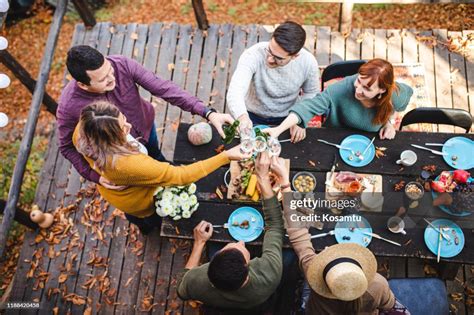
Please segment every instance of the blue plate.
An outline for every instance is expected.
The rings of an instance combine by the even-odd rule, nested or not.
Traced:
[[[257,125],[253,127],[254,130],[258,128],[258,129],[262,130],[264,129],[271,128],[267,125]]]
[[[438,207],[443,211],[448,214],[453,215],[451,216],[456,216],[460,217],[467,216],[471,215],[473,213],[471,211],[455,212],[451,211],[451,210],[448,206],[444,205],[439,205]],[[432,198],[435,199],[438,197],[438,193],[433,190],[431,191],[432,195]],[[439,180],[439,176],[437,176],[435,180],[435,181]],[[473,181],[471,177],[469,181]],[[453,171],[449,172],[452,173],[453,173]]]
[[[340,155],[344,162],[349,165],[355,167],[362,167],[367,165],[374,159],[375,155],[375,147],[372,143],[367,151],[364,155],[364,159],[360,160],[357,156],[352,155],[351,151],[342,149],[339,150]],[[339,144],[343,147],[351,149],[356,153],[358,150],[361,154],[371,142],[370,138],[360,135],[352,135],[347,137]],[[352,156],[352,160],[349,159],[349,156]]]
[[[465,244],[465,240],[463,232],[459,226],[451,220],[445,219],[438,219],[431,222],[435,227],[439,228],[440,225],[445,226],[450,230],[444,231],[450,238],[450,242],[443,238],[442,237],[441,244],[441,248],[440,257],[446,258],[450,258],[455,256],[459,254],[462,250]],[[434,229],[430,226],[427,226],[425,230],[424,237],[425,242],[428,248],[433,254],[437,256],[438,250],[439,235],[438,231]],[[455,244],[454,237],[457,235],[459,239],[458,245]],[[453,231],[455,231],[456,235],[453,234]]]
[[[353,214],[352,215],[344,216],[344,221],[339,221],[335,226],[335,238],[338,243],[355,243],[360,245],[366,247],[370,244],[372,237],[373,236],[364,234],[364,233],[372,233],[372,229],[369,222],[364,218],[359,215]],[[350,237],[350,239],[342,239],[345,237]],[[351,228],[355,228],[352,232]],[[350,220],[347,218],[352,218]]]
[[[455,169],[459,169],[468,170],[474,167],[474,158],[473,160],[474,152],[474,142],[467,138],[463,137],[454,137],[447,140],[444,144],[442,148],[442,152],[448,154],[443,156],[445,162],[450,166]],[[456,164],[454,166],[452,158],[453,156],[457,156]]]
[[[246,206],[245,207],[241,207],[233,211],[228,220],[228,230],[231,236],[238,241],[250,242],[256,239],[260,236],[263,231],[264,227],[264,220],[260,212],[254,208]],[[245,220],[249,220],[249,228],[247,229],[232,225],[235,221],[239,224]]]

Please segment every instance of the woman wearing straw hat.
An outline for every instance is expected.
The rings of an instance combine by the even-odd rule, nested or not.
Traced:
[[[283,202],[287,231],[292,246],[300,261],[300,266],[311,289],[309,299],[306,305],[306,314],[338,314],[377,314],[387,312],[391,314],[409,314],[408,310],[399,303],[390,289],[387,280],[377,272],[377,260],[371,251],[357,244],[339,244],[328,247],[318,254],[316,254],[310,239],[310,234],[307,227],[290,219],[296,211],[288,208],[289,202]]]

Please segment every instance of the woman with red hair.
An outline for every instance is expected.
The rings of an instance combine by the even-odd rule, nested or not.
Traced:
[[[284,131],[295,125],[306,127],[308,122],[316,115],[325,115],[326,119],[323,126],[328,127],[347,127],[372,132],[379,132],[380,139],[391,139],[395,137],[396,131],[391,121],[392,114],[405,110],[413,93],[412,88],[405,84],[394,81],[394,73],[392,64],[382,59],[372,59],[360,67],[358,74],[350,76],[328,87],[313,98],[302,101],[294,105],[290,110],[289,116],[277,127],[265,130],[273,137],[277,137]],[[303,141],[303,137],[294,137],[291,142]]]

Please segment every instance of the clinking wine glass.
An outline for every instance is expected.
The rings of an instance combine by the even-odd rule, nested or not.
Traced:
[[[256,136],[254,142],[254,150],[258,153],[264,152],[267,148],[267,143],[265,138],[261,136]]]
[[[251,139],[255,137],[255,132],[254,134],[253,128],[245,127],[241,127],[240,130],[240,136],[241,142],[245,140]]]
[[[248,138],[244,140],[241,139],[241,144],[240,149],[241,153],[246,154],[252,153],[254,149],[254,144],[255,146],[254,140],[250,138]]]
[[[279,156],[281,152],[281,145],[277,138],[270,137],[268,141],[268,145],[269,151],[271,156]]]

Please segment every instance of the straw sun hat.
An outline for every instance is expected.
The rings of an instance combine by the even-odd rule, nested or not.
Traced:
[[[331,246],[327,248],[313,258],[308,269],[307,280],[312,289],[318,294],[324,297],[332,299],[337,299],[345,301],[351,301],[360,297],[367,291],[368,285],[375,276],[377,269],[377,263],[375,257],[370,250],[357,244],[346,243]]]

